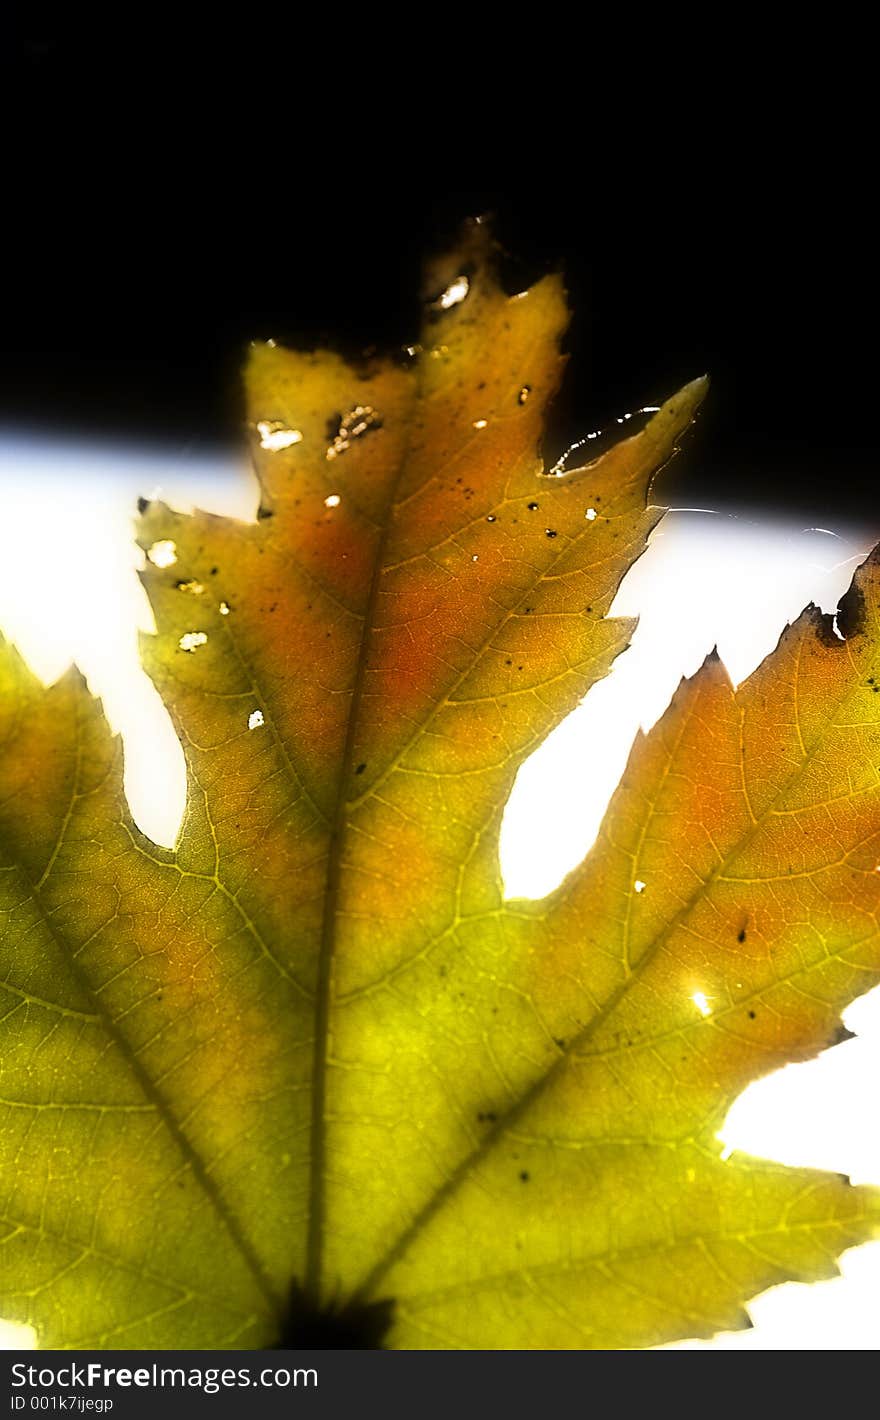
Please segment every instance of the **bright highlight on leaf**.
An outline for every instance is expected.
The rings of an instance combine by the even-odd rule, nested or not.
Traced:
[[[173,541],[164,539],[156,542],[147,548],[147,556],[154,565],[160,568],[166,568],[173,565],[177,559],[176,548]]]
[[[259,420],[256,425],[257,431],[260,437],[260,447],[270,451],[279,451],[290,447],[300,442],[303,434],[299,430],[285,427],[283,421]]]
[[[837,1176],[722,1155],[715,1132],[748,1081],[836,1042],[840,1008],[878,980],[880,691],[877,614],[880,558],[861,567],[835,621],[809,608],[738,692],[711,656],[648,736],[639,736],[593,851],[545,901],[505,901],[497,856],[500,819],[519,765],[626,648],[633,622],[606,616],[619,583],[661,515],[648,501],[651,479],[691,423],[706,386],[698,379],[584,468],[545,472],[536,451],[562,365],[558,344],[568,316],[558,278],[509,299],[494,278],[490,241],[480,225],[429,273],[424,331],[409,360],[350,367],[335,355],[255,345],[247,369],[248,412],[263,499],[256,525],[148,505],[139,531],[158,634],[143,640],[144,660],[173,716],[189,767],[188,807],[176,851],[159,850],[134,827],[123,797],[119,745],[75,672],[46,692],[8,645],[0,653],[0,1002],[0,1314],[36,1328],[41,1347],[260,1347],[315,1338],[409,1348],[635,1347],[747,1325],[744,1302],[776,1281],[832,1276],[839,1252],[877,1231],[878,1196]]]

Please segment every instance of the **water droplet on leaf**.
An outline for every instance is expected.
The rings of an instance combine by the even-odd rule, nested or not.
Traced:
[[[303,436],[300,430],[287,427],[282,421],[274,420],[262,420],[257,422],[256,428],[260,436],[260,446],[269,451],[281,451],[302,441]]]
[[[465,300],[469,292],[470,286],[469,278],[463,274],[456,277],[432,304],[433,309],[444,311]]]
[[[147,551],[147,557],[157,568],[164,569],[177,562],[176,544],[170,540],[162,540],[154,543]]]
[[[331,461],[349,449],[353,441],[361,437],[369,431],[381,428],[382,420],[377,411],[371,406],[357,405],[340,418],[337,432],[326,450],[326,458]]]

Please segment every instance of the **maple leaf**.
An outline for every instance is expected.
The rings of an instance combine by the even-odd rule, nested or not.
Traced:
[[[647,503],[651,480],[693,418],[706,382],[689,384],[636,433],[578,471],[548,477],[536,453],[547,402],[559,382],[566,301],[556,276],[511,299],[497,283],[484,227],[432,268],[423,347],[411,361],[348,365],[335,355],[256,346],[247,369],[248,402],[263,503],[254,526],[150,504],[140,529],[158,634],[144,639],[144,660],[172,715],[188,761],[188,807],[175,851],[158,849],[134,826],[123,796],[120,747],[76,672],[43,690],[11,647],[2,649],[0,1191],[0,1313],[34,1326],[43,1347],[225,1348],[318,1343],[480,1348],[638,1347],[748,1324],[743,1302],[776,1281],[832,1276],[839,1251],[875,1233],[879,1197],[836,1176],[721,1153],[715,1131],[746,1082],[834,1042],[841,1007],[878,980],[878,559],[861,567],[836,623],[809,608],[738,692],[711,656],[648,737],[639,737],[594,849],[554,894],[540,902],[505,900],[498,859],[499,823],[518,767],[626,647],[633,623],[605,615],[661,512]]]

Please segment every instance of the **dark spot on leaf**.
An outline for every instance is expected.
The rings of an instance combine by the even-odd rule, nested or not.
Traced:
[[[848,640],[864,632],[866,623],[866,607],[864,594],[854,582],[838,603],[837,618],[837,626],[844,639]]]
[[[554,1038],[554,1042],[560,1050],[564,1050],[566,1046],[566,1042],[564,1038]]]
[[[393,1320],[394,1299],[384,1299],[377,1302],[319,1309],[307,1300],[299,1284],[294,1282],[277,1341],[270,1349],[380,1349]]]
[[[356,775],[360,775],[365,771],[366,767],[366,763],[362,762],[356,767],[355,772]]]
[[[260,504],[257,511],[257,516],[258,520],[265,520],[274,516],[273,511]]]
[[[741,928],[737,936],[737,941],[742,944],[746,939],[746,932],[745,928]]]
[[[549,529],[545,529],[545,533],[548,538],[556,538],[557,534],[556,530],[551,529],[547,528]]]
[[[533,501],[528,504],[528,510],[535,511],[539,509],[539,504]]]
[[[210,575],[215,576],[218,572],[219,568],[215,566],[210,569]]]
[[[520,1172],[519,1177],[523,1183],[527,1183],[530,1179],[530,1175],[528,1171],[524,1170]]]
[[[754,1020],[756,1017],[756,1012],[753,1010],[749,1010],[748,1015],[750,1020]]]
[[[839,648],[842,644],[841,638],[835,630],[834,617],[828,613],[822,613],[819,608],[812,605],[807,611],[818,639],[824,646],[834,649]]]

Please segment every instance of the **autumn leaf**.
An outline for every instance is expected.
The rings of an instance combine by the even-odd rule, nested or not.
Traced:
[[[838,1177],[722,1153],[715,1133],[746,1082],[835,1042],[841,1007],[876,982],[880,965],[878,558],[860,568],[835,624],[810,607],[738,692],[714,656],[681,689],[654,732],[638,739],[593,851],[543,902],[505,900],[498,859],[499,822],[519,766],[626,648],[633,623],[606,616],[618,586],[661,514],[648,502],[651,480],[694,417],[705,381],[686,386],[640,430],[579,470],[548,475],[537,455],[547,403],[559,382],[566,301],[556,276],[510,298],[498,283],[484,226],[431,269],[423,338],[409,359],[349,365],[335,355],[256,345],[247,366],[247,399],[263,505],[254,526],[150,504],[139,529],[159,634],[143,639],[144,660],[173,717],[189,767],[187,811],[175,852],[158,849],[134,826],[123,796],[120,747],[76,671],[44,690],[10,646],[2,649],[0,1189],[0,1315],[34,1325],[42,1347],[229,1348],[330,1342],[411,1348],[638,1347],[748,1324],[743,1303],[773,1282],[833,1276],[837,1254],[877,1231],[878,1195]]]

